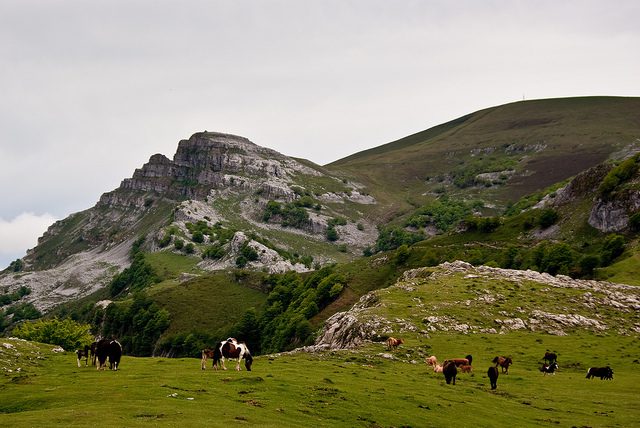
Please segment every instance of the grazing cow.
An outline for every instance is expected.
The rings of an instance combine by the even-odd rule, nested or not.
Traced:
[[[425,361],[429,366],[435,366],[437,363],[437,359],[436,357],[432,355],[433,356],[428,357]]]
[[[94,366],[96,366],[97,353],[97,349],[98,341],[94,341],[90,346],[90,353],[93,367]]]
[[[445,377],[446,383],[449,384],[453,381],[453,385],[455,385],[456,381],[457,372],[458,372],[456,364],[452,361],[448,361],[450,362],[444,364],[443,367],[443,373]]]
[[[559,368],[558,363],[554,362],[550,364],[545,364],[541,367],[540,371],[545,375],[550,374],[555,375],[555,373]]]
[[[400,345],[404,343],[403,339],[399,338],[389,337],[386,342],[389,350],[395,349]]]
[[[208,358],[211,358],[213,363],[213,359],[215,351],[214,350],[210,348],[205,348],[207,349],[202,350],[201,367],[202,371],[206,369],[206,363]]]
[[[462,366],[463,365],[471,365],[472,363],[472,359],[473,359],[471,355],[468,355],[464,358],[459,358],[444,360],[446,361],[442,364],[444,365],[448,362],[452,362],[458,367]]]
[[[240,371],[240,361],[244,358],[246,370],[251,372],[251,368],[253,359],[246,344],[242,342],[238,342],[236,339],[230,338],[225,341],[219,342],[213,351],[213,368],[217,370],[219,365],[226,371],[226,367],[224,363],[225,358],[237,359],[236,370]],[[205,353],[203,350],[203,362],[201,366],[206,362]]]
[[[87,345],[85,345],[84,349],[78,349],[75,351],[77,358],[77,363],[78,367],[81,367],[81,359],[85,358],[85,366],[89,365],[88,364],[88,360],[90,351],[90,347]]]
[[[472,366],[470,365],[464,365],[460,366],[460,371],[463,373],[471,373],[472,369]]]
[[[96,354],[98,362],[97,370],[104,370],[106,367],[106,360],[109,359],[109,369],[112,370],[117,371],[119,366],[122,354],[122,346],[117,340],[103,339],[96,344]]]
[[[444,366],[437,364],[433,366],[433,369],[435,373],[443,373],[443,367]]]
[[[544,355],[543,360],[547,362],[549,364],[551,364],[557,361],[557,355],[555,352],[551,352],[548,350],[547,350]]]
[[[488,368],[487,374],[489,378],[491,386],[491,389],[494,390],[497,388],[497,381],[499,376],[499,372],[497,368],[497,366],[492,366]]]
[[[602,380],[613,380],[613,370],[608,366],[606,367],[593,367],[589,368],[586,377],[587,379],[591,379],[593,377],[598,377]]]
[[[512,357],[496,356],[491,362],[495,363],[496,367],[500,366],[503,374],[508,374],[509,367],[512,363]]]

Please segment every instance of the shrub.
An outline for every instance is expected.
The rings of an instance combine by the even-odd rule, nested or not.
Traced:
[[[332,241],[337,241],[339,238],[338,232],[336,231],[335,227],[331,226],[329,226],[326,231],[326,236],[327,240]]]
[[[172,236],[168,233],[162,237],[158,243],[161,248],[163,248],[167,246],[171,243]]]
[[[543,210],[538,219],[538,223],[541,228],[545,229],[556,223],[559,218],[558,213],[554,210],[550,208]]]
[[[25,322],[13,330],[13,334],[18,337],[23,339],[60,346],[66,350],[71,350],[80,348],[93,342],[93,337],[90,332],[91,326],[88,324],[81,324],[69,319],[59,320],[56,318],[48,320],[41,320],[29,322]]]
[[[616,234],[611,234],[605,238],[601,255],[602,264],[606,266],[610,264],[613,260],[619,256],[624,252],[625,246],[625,240],[623,236]]]
[[[203,243],[204,241],[204,235],[202,231],[201,230],[197,230],[193,232],[192,237],[192,241],[198,243]]]
[[[376,243],[375,250],[378,251],[386,251],[394,249],[404,244],[409,245],[424,239],[424,235],[420,233],[413,233],[396,226],[389,226],[391,227],[384,228],[380,230]]]

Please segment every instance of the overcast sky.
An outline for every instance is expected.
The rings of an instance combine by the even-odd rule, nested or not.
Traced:
[[[237,134],[282,153],[324,164],[368,148],[377,146],[483,108],[525,99],[593,95],[640,96],[640,2],[636,0],[594,1],[377,1],[231,0],[225,1],[163,0],[0,0],[0,269],[32,248],[50,223],[94,205],[102,193],[112,190],[157,152],[173,158],[178,142],[203,129]]]

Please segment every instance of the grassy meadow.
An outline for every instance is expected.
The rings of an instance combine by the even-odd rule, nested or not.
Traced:
[[[227,371],[201,370],[199,359],[136,358],[124,356],[119,372],[97,371],[92,367],[77,367],[74,353],[52,353],[53,346],[8,339],[0,340],[0,425],[16,427],[45,426],[99,426],[103,427],[170,426],[182,427],[243,425],[268,427],[341,426],[359,427],[492,426],[612,426],[627,427],[636,426],[640,416],[637,400],[640,382],[639,346],[636,338],[625,336],[599,336],[587,333],[559,337],[533,333],[513,333],[502,335],[460,335],[440,332],[427,339],[407,337],[407,343],[391,353],[380,343],[372,343],[356,351],[340,351],[317,354],[298,353],[256,357],[252,372],[234,370],[231,362]],[[458,375],[457,385],[446,385],[443,377],[425,364],[423,356],[432,353],[442,358],[474,354],[474,373]],[[511,354],[515,361],[508,375],[500,375],[497,390],[491,392],[485,370],[497,354]],[[560,370],[555,376],[545,376],[538,372],[545,349],[558,351]],[[614,369],[614,381],[586,380],[585,375],[587,367],[607,363]],[[8,350],[4,342],[16,348]]]

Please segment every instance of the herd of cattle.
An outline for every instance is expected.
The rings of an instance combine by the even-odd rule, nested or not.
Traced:
[[[116,339],[102,339],[92,343],[91,346],[87,345],[82,349],[76,350],[77,362],[78,367],[81,367],[81,360],[85,359],[85,366],[87,366],[90,357],[93,366],[97,366],[97,370],[104,370],[106,367],[106,361],[109,360],[109,368],[112,370],[117,370],[120,364],[122,353],[122,346]]]
[[[458,372],[465,373],[470,373],[472,370],[472,356],[468,355],[464,358],[457,358],[444,360],[443,364],[438,364],[437,358],[433,355],[424,360],[428,365],[433,367],[434,372],[439,373],[443,373],[447,384],[455,383]],[[497,388],[497,382],[500,372],[508,375],[509,369],[513,362],[512,357],[502,356],[496,356],[492,361],[493,365],[488,368],[487,373],[492,390]],[[547,351],[542,359],[544,362],[539,370],[545,375],[549,374],[554,375],[559,367],[557,363],[557,354],[554,352]],[[613,380],[613,370],[608,366],[606,367],[592,367],[588,369],[586,378],[598,377],[602,380]],[[396,349],[399,345],[403,343],[403,339],[390,337],[386,342],[389,350]],[[502,370],[497,370],[499,366]]]
[[[78,367],[81,367],[81,360],[84,359],[86,367],[90,358],[92,362],[92,365],[97,367],[97,371],[106,369],[107,358],[109,362],[109,369],[114,370],[118,370],[122,354],[122,346],[116,339],[102,339],[94,342],[90,346],[86,344],[83,349],[76,349],[77,363]],[[201,369],[205,369],[207,358],[213,359],[213,368],[217,369],[219,365],[222,369],[226,370],[225,362],[225,358],[237,360],[236,370],[240,371],[240,361],[244,359],[246,371],[251,371],[253,358],[246,344],[238,341],[234,338],[229,338],[219,342],[213,350],[209,348],[202,350]]]
[[[240,371],[240,361],[244,359],[246,371],[251,371],[253,358],[246,344],[238,341],[233,337],[226,340],[218,342],[213,349],[209,348],[202,350],[201,369],[205,369],[208,357],[212,359],[212,366],[215,370],[219,367],[225,370],[225,358],[237,360],[236,370]],[[76,351],[78,368],[82,366],[80,361],[84,358],[86,367],[90,358],[97,370],[105,370],[107,358],[110,370],[118,370],[122,354],[122,346],[116,339],[101,339]],[[469,354],[464,358],[456,358],[444,360],[443,364],[438,364],[437,357],[432,355],[424,361],[437,373],[443,373],[446,383],[455,385],[458,372],[471,374],[473,357]],[[497,382],[500,371],[507,376],[513,361],[510,356],[496,356],[492,361],[493,365],[488,368],[487,373],[492,390],[497,388]],[[554,375],[558,368],[556,352],[547,351],[542,359],[544,363],[539,370],[545,375],[549,374]],[[588,369],[586,379],[598,377],[602,380],[613,380],[613,370],[607,365],[606,367],[592,367]],[[386,342],[388,350],[394,350],[405,341],[400,338],[389,337]]]

